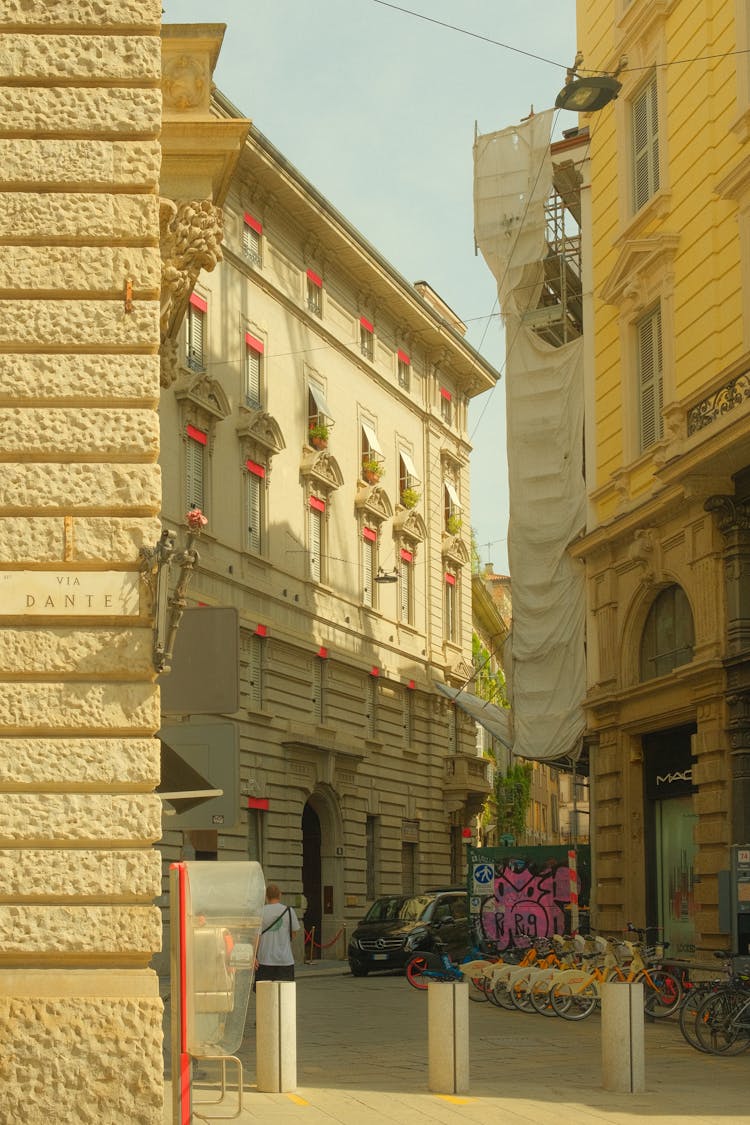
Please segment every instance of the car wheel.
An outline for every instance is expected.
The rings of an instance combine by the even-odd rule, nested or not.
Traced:
[[[350,961],[349,965],[352,976],[357,977],[365,977],[368,973],[369,969],[358,963]]]

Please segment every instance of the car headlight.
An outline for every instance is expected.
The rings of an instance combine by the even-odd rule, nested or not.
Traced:
[[[418,930],[420,931],[415,931],[407,937],[404,947],[406,951],[412,951],[422,944],[427,936],[427,930]]]

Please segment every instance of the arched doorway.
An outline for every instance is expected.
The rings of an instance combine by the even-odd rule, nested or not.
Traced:
[[[303,892],[307,904],[303,922],[305,933],[314,936],[313,957],[320,957],[320,938],[322,926],[322,901],[321,824],[318,814],[308,801],[304,807],[302,817],[303,856],[302,865]],[[309,946],[305,950],[309,957]]]
[[[301,826],[303,843],[302,872],[303,891],[306,901],[304,925],[308,935],[314,930],[313,956],[317,958],[334,958],[342,956],[345,950],[338,938],[343,936],[343,871],[344,865],[343,826],[338,795],[330,786],[320,783],[310,795],[303,809]],[[309,957],[310,944],[308,940],[306,951]]]

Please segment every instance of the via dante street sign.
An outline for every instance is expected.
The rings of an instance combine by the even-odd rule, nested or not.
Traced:
[[[139,575],[135,572],[113,571],[8,571],[0,574],[0,616],[137,616],[139,612]]]

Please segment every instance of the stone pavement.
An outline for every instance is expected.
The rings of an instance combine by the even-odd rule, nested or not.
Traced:
[[[467,1096],[439,1096],[427,1090],[427,996],[410,988],[402,976],[383,975],[354,980],[343,965],[313,967],[297,967],[298,1088],[295,1094],[261,1094],[254,1088],[255,1046],[254,1010],[250,1011],[241,1056],[245,1070],[244,1109],[236,1121],[242,1125],[379,1125],[383,1123],[429,1125],[626,1125],[634,1120],[665,1125],[750,1125],[750,1054],[723,1058],[700,1054],[684,1041],[673,1019],[646,1025],[646,1093],[636,1096],[603,1091],[598,1013],[579,1023],[501,1010],[487,1003],[470,1003],[470,1090]],[[211,1121],[229,1117],[237,1102],[202,1111],[199,1102],[216,1094],[207,1088],[196,1090],[194,1111],[212,1113]],[[172,1120],[166,1105],[164,1122]]]

